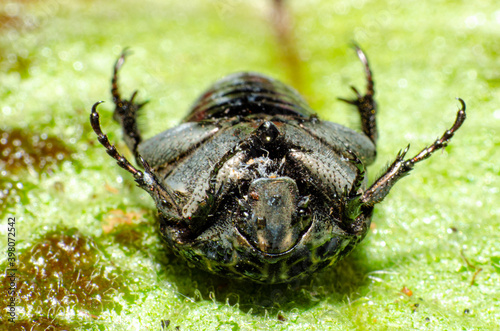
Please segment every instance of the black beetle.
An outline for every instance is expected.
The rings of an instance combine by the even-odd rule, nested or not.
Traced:
[[[465,120],[465,103],[460,98],[461,108],[452,127],[433,143],[411,158],[405,159],[409,146],[399,153],[395,160],[373,184],[367,186],[364,168],[375,160],[377,135],[373,80],[367,57],[357,46],[356,53],[364,65],[368,89],[363,96],[354,88],[356,99],[345,101],[356,106],[360,112],[363,134],[337,124],[319,119],[297,92],[276,80],[254,73],[237,73],[217,82],[199,98],[182,124],[143,142],[136,121],[138,111],[145,103],[134,103],[135,91],[129,101],[120,96],[117,81],[118,71],[125,61],[125,51],[115,64],[112,82],[112,94],[115,105],[114,118],[122,125],[125,142],[145,171],[140,171],[118,152],[101,130],[96,102],[92,108],[90,121],[99,141],[122,168],[133,174],[138,185],[152,196],[158,208],[160,233],[168,246],[196,266],[220,275],[237,278],[244,278],[263,283],[287,282],[332,264],[349,253],[365,236],[370,224],[374,206],[383,200],[395,183],[409,172],[415,165],[446,145]]]

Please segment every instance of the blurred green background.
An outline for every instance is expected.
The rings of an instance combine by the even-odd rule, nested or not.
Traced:
[[[388,0],[326,1],[287,1],[290,35],[280,39],[271,1],[214,0],[164,1],[3,0],[0,5],[0,249],[0,265],[6,270],[8,219],[15,217],[17,263],[17,304],[15,325],[7,320],[9,279],[1,275],[1,330],[52,329],[121,330],[201,329],[206,330],[327,330],[427,329],[432,330],[495,330],[500,323],[500,8],[497,1],[404,1]],[[138,100],[150,100],[140,119],[146,139],[179,123],[193,101],[210,83],[232,72],[246,70],[258,71],[296,86],[322,118],[358,128],[358,113],[336,97],[351,97],[350,84],[364,88],[363,69],[350,45],[355,41],[365,50],[372,64],[379,106],[378,161],[369,170],[372,181],[401,149],[411,142],[410,156],[431,142],[453,123],[459,104],[454,98],[461,97],[467,102],[468,118],[447,149],[418,165],[411,175],[400,182],[375,212],[371,231],[359,247],[345,260],[304,280],[282,285],[264,286],[220,278],[189,267],[163,247],[156,232],[155,209],[150,197],[136,187],[130,175],[119,168],[98,143],[88,121],[91,105],[98,100],[107,101],[101,108],[101,124],[119,150],[131,157],[121,139],[121,128],[111,119],[112,105],[109,90],[113,63],[125,46],[133,51],[121,73],[121,86],[125,95],[139,88]]]

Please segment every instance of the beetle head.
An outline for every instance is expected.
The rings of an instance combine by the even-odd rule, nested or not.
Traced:
[[[271,254],[277,254],[284,253],[292,249],[300,239],[302,235],[309,227],[311,223],[310,211],[306,208],[310,198],[306,197],[301,198],[295,181],[288,177],[279,177],[277,178],[260,178],[253,181],[250,186],[246,200],[241,199],[240,204],[241,220],[237,224],[238,231],[257,249],[264,253]]]

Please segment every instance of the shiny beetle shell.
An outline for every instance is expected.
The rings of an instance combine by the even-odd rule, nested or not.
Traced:
[[[374,205],[382,201],[393,185],[418,163],[445,146],[465,119],[465,103],[460,99],[462,106],[452,127],[431,145],[412,158],[404,159],[408,148],[400,152],[385,172],[368,187],[364,169],[374,161],[376,153],[376,108],[372,76],[366,57],[360,49],[355,49],[364,66],[367,79],[367,92],[362,96],[355,88],[356,98],[345,101],[357,107],[361,116],[362,134],[332,122],[320,120],[296,91],[273,79],[254,73],[240,73],[229,76],[216,83],[199,98],[182,124],[143,141],[137,125],[137,112],[144,104],[134,103],[135,92],[130,100],[121,99],[116,76],[125,59],[125,52],[116,63],[112,83],[112,94],[116,106],[114,117],[122,126],[125,140],[143,171],[137,169],[115,149],[101,129],[96,103],[92,109],[91,124],[101,143],[120,166],[133,174],[137,183],[153,197],[158,209],[161,236],[172,250],[198,267],[223,276],[248,279],[262,283],[276,283],[287,282],[333,264],[348,254],[365,236],[369,227]]]

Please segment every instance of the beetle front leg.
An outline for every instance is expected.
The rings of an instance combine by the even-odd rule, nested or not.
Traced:
[[[396,159],[389,167],[384,174],[380,177],[365,191],[360,200],[363,205],[368,206],[372,206],[382,201],[397,181],[408,174],[413,168],[415,164],[431,156],[434,152],[447,146],[448,143],[455,133],[461,126],[466,119],[466,115],[465,111],[466,107],[465,103],[462,99],[458,99],[461,104],[461,109],[457,112],[457,116],[453,126],[443,134],[441,138],[437,139],[432,145],[421,150],[417,155],[410,159],[406,160],[404,158],[409,148],[409,144],[402,152],[401,150]]]
[[[140,187],[150,194],[156,202],[159,209],[166,209],[173,211],[172,215],[175,217],[180,215],[180,210],[174,200],[172,190],[164,185],[162,185],[155,174],[153,169],[149,165],[140,155],[136,155],[139,162],[144,168],[144,172],[137,169],[122,155],[117,150],[115,146],[110,143],[106,134],[104,134],[101,128],[99,120],[99,114],[97,111],[97,106],[103,101],[99,101],[93,105],[90,117],[91,126],[98,137],[99,142],[105,147],[108,154],[117,161],[118,165],[133,175],[139,187]]]
[[[133,92],[129,100],[122,99],[118,85],[118,72],[124,63],[125,59],[128,54],[126,48],[115,63],[113,72],[111,93],[115,104],[114,119],[122,125],[123,133],[123,138],[129,148],[138,161],[137,147],[142,140],[142,138],[137,125],[137,117],[138,111],[148,102],[139,103],[135,103],[134,99],[137,94],[137,90]]]
[[[376,124],[376,119],[377,105],[374,99],[374,83],[371,70],[366,56],[362,50],[355,44],[355,49],[359,59],[360,59],[364,66],[367,83],[367,86],[365,95],[361,95],[359,91],[353,86],[350,86],[355,93],[357,98],[349,100],[350,99],[338,98],[341,100],[357,107],[361,117],[362,130],[371,140],[375,144],[378,136]]]

